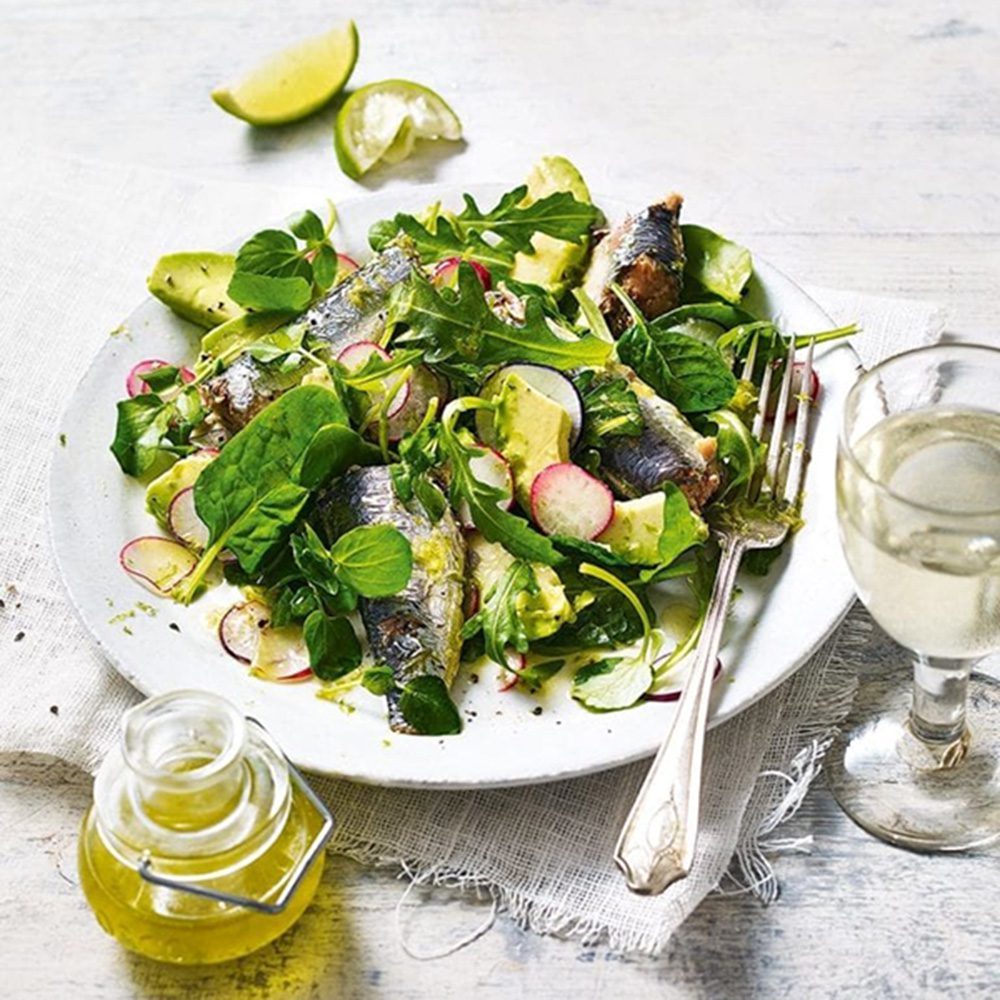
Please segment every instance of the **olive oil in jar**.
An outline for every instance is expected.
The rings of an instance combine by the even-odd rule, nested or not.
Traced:
[[[314,896],[324,864],[320,848],[329,834],[330,816],[307,789],[263,728],[240,715],[227,701],[204,692],[180,691],[153,698],[125,713],[121,745],[106,758],[94,784],[94,803],[84,818],[79,844],[79,868],[82,888],[102,927],[130,950],[161,961],[189,964],[213,963],[242,956],[272,941],[295,923]],[[297,880],[288,902],[275,913],[274,908]]]

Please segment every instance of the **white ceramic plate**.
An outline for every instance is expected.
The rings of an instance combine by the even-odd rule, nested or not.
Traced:
[[[462,735],[443,739],[400,735],[388,731],[382,701],[358,689],[340,705],[316,698],[316,683],[281,685],[258,680],[220,649],[214,626],[220,608],[232,603],[234,593],[223,587],[185,608],[150,596],[120,570],[117,553],[128,539],[156,531],[144,508],[144,487],[121,474],[108,448],[113,436],[116,401],[123,397],[125,375],[138,360],[153,357],[182,362],[195,358],[199,332],[153,299],[147,299],[104,346],[79,383],[59,426],[67,441],[54,447],[51,478],[50,517],[56,556],[69,593],[89,631],[118,671],[145,694],[190,687],[212,689],[264,723],[296,764],[316,771],[384,785],[458,788],[533,783],[606,769],[653,753],[675,712],[673,704],[649,703],[619,713],[591,714],[568,698],[568,682],[556,680],[539,700],[518,691],[498,692],[495,668],[480,672],[476,683],[464,669],[453,692],[467,722]],[[817,365],[823,387],[804,512],[806,525],[766,580],[743,578],[721,657],[727,671],[718,684],[712,719],[713,726],[747,708],[801,666],[842,617],[854,594],[837,543],[832,475],[838,415],[856,370],[853,351],[842,344],[820,353]],[[337,248],[365,259],[369,225],[402,210],[416,211],[437,199],[459,206],[460,189],[429,187],[388,195],[373,195],[341,206]],[[805,333],[833,325],[818,306],[789,279],[757,259],[753,308],[777,318],[785,329]],[[481,202],[492,203],[503,188],[477,184],[470,189]],[[619,218],[631,207],[611,199],[598,200],[611,219]]]

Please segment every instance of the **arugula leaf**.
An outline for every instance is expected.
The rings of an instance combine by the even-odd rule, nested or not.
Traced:
[[[178,594],[182,601],[189,602],[204,575],[222,548],[231,547],[245,572],[255,572],[292,525],[310,493],[298,480],[300,465],[316,432],[330,423],[346,423],[346,412],[337,394],[316,384],[292,388],[263,410],[225,445],[218,457],[204,469],[196,482],[194,496],[196,511],[210,531],[207,547],[194,571],[185,580]]]
[[[380,524],[356,527],[338,538],[329,552],[335,563],[338,578],[367,599],[393,595],[404,589],[409,582],[412,571],[412,550],[409,540],[397,529],[391,525]]]
[[[410,214],[398,213],[392,221],[387,220],[372,227],[369,237],[374,249],[381,250],[402,232],[412,240],[417,253],[423,263],[430,263],[455,257],[480,263],[496,275],[506,274],[514,264],[514,251],[502,246],[491,245],[474,232],[459,232],[448,219],[439,218],[433,231]]]
[[[402,689],[399,700],[399,706],[405,721],[419,733],[425,735],[446,735],[460,733],[462,728],[461,719],[444,682],[440,677],[429,675],[421,675],[408,682]]]
[[[482,212],[471,195],[463,195],[465,207],[458,217],[459,222],[469,228],[492,233],[514,249],[527,254],[533,254],[532,237],[538,232],[567,242],[577,242],[587,236],[591,227],[600,217],[600,211],[591,204],[578,201],[568,191],[558,191],[536,201],[524,203],[528,190],[527,185],[521,185],[503,195],[497,204],[486,213]]]
[[[449,461],[452,472],[451,497],[455,506],[463,499],[468,503],[473,521],[487,541],[500,543],[515,557],[554,566],[562,562],[563,558],[550,539],[533,530],[527,521],[500,508],[497,502],[507,499],[504,490],[481,481],[471,472],[471,459],[486,452],[484,446],[478,445],[467,435],[461,435],[453,429],[458,416],[467,409],[490,405],[476,397],[463,397],[451,402],[446,408],[439,426],[439,440],[443,455]]]
[[[731,303],[738,303],[753,272],[752,256],[747,249],[704,227],[687,224],[681,226],[686,258],[684,273],[685,283],[693,283],[696,291],[702,291],[715,295]]]
[[[589,709],[598,712],[618,710],[632,706],[646,693],[653,681],[653,673],[649,663],[644,657],[631,656],[600,659],[581,667],[574,676],[571,689],[571,696]]]
[[[611,435],[633,437],[641,435],[644,423],[637,398],[625,378],[604,379],[592,370],[582,370],[571,377],[580,394],[584,411],[584,423],[581,441],[583,446],[600,447],[603,437]]]
[[[342,677],[359,666],[362,659],[361,647],[350,622],[342,617],[330,617],[320,610],[316,610],[306,618],[303,628],[303,635],[309,652],[310,664],[314,674],[321,680],[332,681]]]
[[[525,560],[515,560],[494,584],[485,597],[482,608],[464,624],[461,635],[465,640],[482,631],[486,653],[495,663],[506,665],[506,648],[511,647],[523,653],[529,649],[529,637],[518,614],[517,599],[521,593],[538,594],[538,586],[533,568]]]
[[[606,360],[613,346],[588,334],[578,339],[564,340],[553,333],[538,301],[527,299],[524,324],[517,326],[508,324],[495,315],[487,302],[484,290],[473,268],[467,262],[459,265],[457,294],[447,289],[439,290],[417,272],[395,290],[390,311],[391,322],[408,324],[410,328],[397,341],[426,349],[427,362],[433,363],[457,359],[478,367],[514,361],[539,363],[563,370],[589,365],[599,366]]]
[[[671,330],[652,330],[634,323],[617,341],[618,356],[661,396],[670,401],[683,413],[703,412],[721,408],[733,397],[737,387],[736,379],[718,350],[685,335]]]

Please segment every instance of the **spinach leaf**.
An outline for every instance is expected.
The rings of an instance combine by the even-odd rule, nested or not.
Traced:
[[[439,677],[431,675],[421,675],[408,682],[402,689],[399,700],[399,706],[404,720],[419,733],[425,735],[447,735],[461,732],[462,725],[458,710],[451,699],[444,681]]]
[[[753,272],[752,258],[750,252],[741,246],[704,227],[693,225],[683,225],[681,229],[686,258],[684,273],[685,284],[693,284],[695,292],[703,291],[721,298],[730,303],[738,303]]]
[[[358,667],[363,659],[359,642],[349,621],[341,617],[336,618],[327,616],[322,610],[313,611],[306,619],[303,628],[304,638],[309,652],[310,664],[314,674],[320,679],[326,681],[336,680]]]
[[[320,428],[312,438],[302,459],[297,481],[310,489],[316,489],[354,465],[372,465],[381,461],[381,454],[378,448],[363,439],[356,431],[342,423],[331,423]]]
[[[517,601],[521,593],[538,594],[538,586],[534,571],[529,563],[523,560],[515,560],[489,590],[479,611],[464,624],[461,635],[464,640],[470,638],[479,631],[483,633],[485,653],[497,664],[506,665],[506,648],[512,647],[519,652],[527,652],[529,645],[529,639],[518,613]]]
[[[702,518],[691,509],[684,494],[675,484],[668,482],[663,487],[665,495],[662,532],[658,544],[658,551],[661,567],[668,566],[682,553],[693,546],[700,544],[708,538],[708,527]]]
[[[726,330],[739,325],[756,322],[756,317],[742,308],[728,303],[713,301],[714,302],[693,303],[680,306],[662,315],[651,322],[651,326],[659,328],[669,329],[689,320],[702,320],[714,323]]]
[[[574,676],[571,689],[571,696],[589,709],[598,712],[625,709],[636,703],[649,688],[653,680],[653,674],[648,658],[641,656],[604,658],[581,667]]]
[[[618,340],[617,348],[619,357],[659,394],[673,403],[684,413],[704,412],[724,407],[734,394],[737,386],[735,378],[719,351],[692,338],[671,330],[653,330],[634,323]]]
[[[379,524],[354,528],[337,539],[329,553],[335,563],[338,578],[367,599],[393,595],[404,589],[409,582],[412,571],[412,550],[409,540],[397,529],[390,525]]]
[[[592,370],[582,370],[572,377],[583,403],[584,421],[581,444],[586,447],[600,447],[603,438],[612,435],[633,437],[641,435],[644,424],[637,397],[624,378],[602,378]]]
[[[194,495],[196,511],[209,530],[209,542],[198,564],[180,589],[180,599],[189,602],[205,573],[222,548],[231,548],[245,572],[254,573],[289,531],[310,493],[299,481],[301,463],[316,432],[331,423],[346,423],[346,412],[337,394],[323,387],[311,384],[289,390],[261,412],[226,444],[217,458],[197,478]]]
[[[486,299],[484,290],[473,268],[465,262],[459,266],[457,293],[448,289],[438,290],[417,271],[394,291],[390,312],[391,322],[408,324],[410,328],[397,339],[399,343],[418,346],[425,350],[427,361],[432,364],[454,360],[478,367],[515,361],[545,364],[562,370],[604,363],[613,346],[588,334],[578,339],[564,340],[553,333],[538,301],[528,298],[524,323],[518,326],[506,323],[493,312]]]

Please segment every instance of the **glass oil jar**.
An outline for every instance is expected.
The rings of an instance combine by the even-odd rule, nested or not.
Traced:
[[[329,813],[261,725],[242,716],[228,701],[207,692],[185,690],[152,697],[124,714],[121,744],[107,756],[95,780],[93,804],[82,821],[78,860],[82,888],[102,927],[130,950],[160,961],[189,964],[215,963],[245,955],[278,937],[298,919],[315,894],[323,868],[323,848],[333,824]]]

